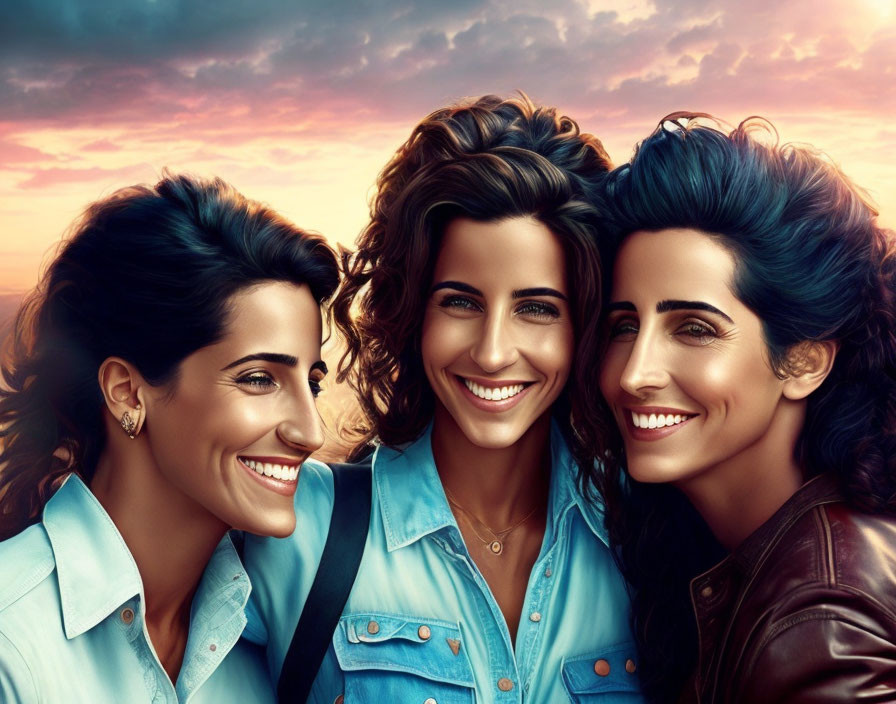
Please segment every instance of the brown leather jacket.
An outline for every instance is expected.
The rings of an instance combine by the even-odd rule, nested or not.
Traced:
[[[691,594],[698,625],[700,655],[697,672],[680,701],[704,704],[847,703],[896,702],[896,517],[861,513],[845,504],[832,476],[822,475],[807,483],[771,518],[720,564],[691,582]]]

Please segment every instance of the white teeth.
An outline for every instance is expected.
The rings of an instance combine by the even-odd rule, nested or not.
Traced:
[[[690,417],[677,414],[639,414],[631,411],[633,425],[637,428],[656,429],[679,424]]]
[[[522,384],[500,387],[485,387],[469,380],[464,379],[465,386],[475,395],[480,398],[487,400],[502,400],[514,396],[522,391],[526,386]]]
[[[251,459],[239,458],[243,463],[258,473],[262,475],[285,481],[295,481],[299,473],[299,466],[293,466],[259,462]]]

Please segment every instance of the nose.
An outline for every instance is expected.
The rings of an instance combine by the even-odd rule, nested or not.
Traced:
[[[642,328],[631,349],[630,355],[621,374],[620,385],[624,391],[636,397],[643,398],[652,390],[664,388],[669,383],[669,376],[664,361],[665,353],[659,341]]]
[[[315,404],[314,398],[309,389],[298,396],[285,410],[283,418],[277,427],[277,434],[282,442],[305,453],[310,454],[320,449],[324,442],[324,436],[321,419]]]
[[[472,347],[470,353],[472,359],[482,370],[488,373],[493,373],[512,365],[517,359],[519,355],[517,346],[510,323],[505,312],[499,309],[492,310],[484,317],[479,336]]]

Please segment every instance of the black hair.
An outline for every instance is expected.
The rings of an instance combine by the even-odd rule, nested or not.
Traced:
[[[57,480],[73,470],[89,481],[106,438],[102,418],[103,399],[96,375],[103,360],[115,355],[132,362],[151,385],[162,385],[175,380],[180,362],[193,352],[218,340],[225,332],[231,295],[263,280],[307,284],[319,304],[332,295],[338,283],[338,266],[333,252],[319,235],[307,234],[261,204],[250,201],[220,179],[205,181],[184,175],[165,175],[155,187],[139,186],[125,188],[90,206],[34,291],[19,310],[3,356],[0,395],[0,538],[8,537],[37,519]]]
[[[675,113],[664,118],[654,133],[640,144],[631,161],[612,172],[605,183],[610,226],[620,240],[634,231],[689,227],[703,232],[728,249],[736,260],[732,292],[761,319],[770,365],[782,378],[790,371],[794,347],[805,341],[836,341],[839,347],[833,367],[823,384],[808,397],[805,424],[794,452],[807,478],[827,470],[836,474],[851,504],[870,511],[893,511],[896,480],[894,453],[896,430],[896,254],[893,233],[880,227],[867,197],[831,162],[811,147],[778,144],[772,126],[753,117],[729,133],[705,123],[706,114]],[[674,486],[623,480],[624,454],[619,430],[612,425],[604,438],[604,471],[598,483],[607,505],[607,522],[625,574],[634,589],[634,627],[642,654],[639,669],[646,694],[655,702],[674,697],[695,666],[697,640],[688,581],[713,565],[724,553],[696,511]]]

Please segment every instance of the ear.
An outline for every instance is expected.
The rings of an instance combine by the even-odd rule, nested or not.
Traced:
[[[788,375],[784,382],[783,395],[790,400],[801,400],[806,398],[822,384],[830,372],[832,368],[839,346],[838,342],[833,340],[827,340],[819,342],[809,341],[800,343],[791,348],[788,354],[787,367]]]
[[[136,438],[142,428],[146,416],[146,412],[143,395],[146,383],[134,365],[120,357],[108,357],[101,365],[98,372],[98,380],[107,408],[112,415],[122,425],[122,431],[132,438]]]

